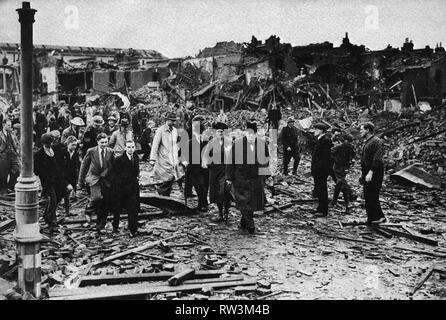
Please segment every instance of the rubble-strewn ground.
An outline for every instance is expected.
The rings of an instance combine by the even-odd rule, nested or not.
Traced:
[[[345,216],[342,208],[332,208],[329,218],[314,218],[311,212],[316,203],[297,204],[281,212],[272,210],[270,203],[264,213],[256,212],[255,219],[259,232],[252,236],[238,229],[239,213],[235,208],[231,208],[230,223],[216,223],[210,219],[218,212],[212,205],[209,214],[186,216],[167,216],[144,220],[143,234],[133,239],[129,238],[127,230],[118,235],[111,234],[111,225],[107,226],[109,233],[99,236],[91,228],[77,224],[64,224],[60,232],[42,244],[42,263],[43,281],[51,286],[49,296],[56,295],[64,286],[69,287],[76,283],[76,274],[81,271],[90,263],[151,241],[163,239],[178,234],[176,238],[164,242],[168,244],[184,244],[165,251],[158,246],[142,252],[165,258],[162,260],[133,254],[90,269],[89,275],[97,275],[167,271],[179,271],[188,266],[202,270],[213,269],[222,269],[229,273],[223,276],[241,276],[245,279],[266,280],[248,293],[240,294],[231,288],[207,292],[155,294],[146,297],[153,299],[237,299],[256,298],[271,292],[277,294],[266,299],[410,299],[410,293],[424,272],[435,263],[442,265],[446,256],[446,192],[410,188],[396,185],[386,179],[382,197],[382,205],[390,223],[400,223],[439,242],[439,246],[432,246],[396,236],[391,239],[387,239],[365,226],[343,226],[339,223],[365,220],[363,200],[359,198],[350,214]],[[311,199],[312,179],[304,177],[303,173],[309,171],[309,158],[304,156],[298,171],[298,179],[286,176],[278,185],[278,189],[282,188],[294,192],[295,198],[279,193],[274,199],[277,206],[288,203],[295,199]],[[414,294],[413,299],[445,299],[445,274],[435,271],[425,284]],[[0,234],[2,261],[15,260],[15,252],[11,229]],[[359,170],[356,166],[348,179],[360,195],[361,189],[357,182]],[[397,245],[436,253],[438,257],[397,249]],[[14,216],[12,207],[2,206],[2,218]],[[180,191],[176,185],[173,196],[183,201]],[[83,205],[72,210],[80,217],[83,215]],[[142,205],[146,213],[160,210]],[[336,239],[331,236],[345,237],[353,240]],[[127,224],[125,220],[120,222],[122,230]],[[188,205],[193,207],[195,200],[190,199]],[[333,191],[333,183],[330,179],[329,188]],[[358,239],[369,243],[354,242]],[[260,288],[267,287],[269,282],[271,289]],[[156,285],[152,282],[146,286]]]

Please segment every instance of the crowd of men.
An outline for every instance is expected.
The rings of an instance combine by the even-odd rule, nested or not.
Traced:
[[[96,231],[104,233],[108,215],[113,214],[113,232],[120,233],[119,220],[122,210],[126,210],[128,218],[128,229],[132,237],[138,235],[139,187],[140,161],[149,161],[150,167],[159,183],[157,190],[161,196],[170,196],[175,181],[183,188],[185,198],[191,197],[194,188],[198,199],[195,210],[205,213],[212,202],[218,207],[218,216],[214,219],[220,222],[229,220],[229,208],[233,200],[241,213],[240,228],[254,234],[256,229],[253,218],[254,211],[263,210],[266,203],[265,187],[272,172],[268,171],[271,145],[269,137],[271,132],[279,128],[280,110],[274,109],[275,117],[271,115],[265,132],[260,134],[256,120],[250,118],[239,128],[229,128],[227,116],[222,110],[211,124],[204,115],[187,113],[181,106],[166,114],[162,124],[148,113],[138,109],[131,113],[112,108],[75,104],[70,107],[63,103],[54,108],[34,108],[34,127],[36,151],[34,169],[41,182],[42,197],[47,198],[43,218],[51,232],[57,230],[57,206],[64,200],[65,212],[69,216],[69,202],[76,200],[77,191],[85,188],[90,197],[84,213],[89,222],[96,215]],[[311,171],[314,181],[313,196],[318,199],[317,216],[328,216],[329,206],[327,181],[330,176],[336,183],[331,205],[337,205],[339,194],[343,194],[346,213],[355,196],[346,179],[354,157],[353,137],[346,132],[329,131],[329,125],[318,123],[313,126],[313,141]],[[386,221],[379,202],[379,195],[384,176],[383,143],[374,133],[374,126],[371,122],[360,125],[360,133],[365,141],[361,156],[362,175],[360,181],[363,186],[368,225]],[[19,171],[19,147],[20,125],[11,114],[4,114],[0,134],[0,191],[5,194],[13,190]],[[300,136],[293,117],[289,117],[279,135],[283,149],[283,174],[288,175],[289,162],[293,159],[292,175],[296,175],[301,157]],[[138,151],[136,141],[141,146]],[[158,122],[158,128],[152,132]]]

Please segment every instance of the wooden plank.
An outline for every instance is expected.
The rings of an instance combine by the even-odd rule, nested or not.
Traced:
[[[146,282],[142,284],[133,284],[109,286],[103,286],[92,288],[87,288],[67,290],[62,295],[55,295],[50,290],[50,296],[49,300],[83,300],[104,299],[145,296],[149,294],[153,294],[175,292],[187,292],[201,290],[204,285],[202,284],[196,284],[182,285],[174,287],[166,285],[160,286],[148,286]],[[243,281],[215,282],[208,283],[204,286],[215,289],[226,288],[237,286],[251,286],[256,284],[256,280],[247,280]]]
[[[13,219],[9,219],[5,221],[0,223],[0,232],[6,231],[7,230],[15,226],[15,220]]]
[[[133,253],[143,251],[153,247],[157,245],[162,241],[164,241],[172,239],[181,236],[181,234],[177,234],[161,240],[150,242],[144,245],[122,252],[112,255],[100,261],[93,263],[92,266],[96,266],[123,257]]]
[[[79,287],[99,285],[105,284],[109,285],[120,284],[126,284],[142,282],[153,281],[165,281],[177,274],[174,272],[166,272],[155,273],[127,274],[112,275],[94,276],[83,276],[80,280]],[[201,271],[196,271],[193,278],[198,279],[217,278],[226,272],[219,270],[211,270],[207,271],[199,270]]]
[[[402,250],[406,251],[410,251],[416,253],[423,254],[435,257],[444,258],[446,258],[446,254],[437,253],[435,252],[411,248],[400,245],[398,246],[394,246],[393,248]]]
[[[160,260],[172,263],[178,263],[179,261],[180,260],[171,259],[159,256],[148,254],[137,252],[133,252],[133,254],[134,254],[158,260]]]
[[[438,246],[438,241],[425,237],[404,232],[399,231],[397,230],[384,227],[380,226],[375,227],[378,228],[384,231],[394,235],[404,237],[408,239],[423,243],[434,246]]]
[[[320,234],[331,238],[336,238],[336,239],[349,241],[363,243],[375,245],[375,246],[379,244],[371,241],[363,240],[352,238],[340,236],[331,235],[322,233]]]
[[[191,268],[188,268],[175,275],[167,280],[168,284],[172,286],[177,286],[181,284],[188,279],[194,278],[193,277],[195,273],[195,269]]]
[[[419,282],[416,284],[411,293],[411,295],[415,294],[417,290],[419,290],[423,285],[429,278],[432,274],[435,268],[435,265],[433,265],[427,269],[425,273],[421,276]]]

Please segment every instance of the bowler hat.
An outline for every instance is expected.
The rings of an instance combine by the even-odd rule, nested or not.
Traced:
[[[195,115],[197,116],[193,117],[192,121],[198,121],[202,122],[200,121],[205,121],[205,120],[204,116],[200,115]]]

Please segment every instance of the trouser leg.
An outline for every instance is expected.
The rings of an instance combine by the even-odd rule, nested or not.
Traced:
[[[17,183],[17,179],[19,176],[20,171],[20,167],[19,158],[17,157],[13,157],[11,160],[11,164],[9,172],[9,176],[8,187],[9,189],[14,190],[15,188],[15,184]]]
[[[105,227],[107,220],[108,214],[111,208],[110,203],[111,198],[110,193],[110,188],[109,188],[102,184],[101,188],[102,198],[98,203],[98,210],[97,222],[96,226],[98,230],[102,229]]]
[[[159,185],[158,189],[158,193],[163,196],[170,196],[171,190],[172,190],[172,186],[174,181],[172,180],[163,183]]]
[[[253,215],[253,211],[249,210],[242,210],[242,220],[244,221],[244,225],[247,230],[249,231],[253,231],[255,227],[254,224]]]
[[[328,201],[327,180],[328,176],[315,176],[314,178],[316,193],[316,195],[318,199],[318,211],[324,214],[328,214]]]
[[[7,190],[7,180],[9,172],[10,165],[10,161],[7,159],[0,159],[0,191],[2,192],[6,192]]]
[[[286,175],[288,174],[288,167],[291,157],[291,156],[290,152],[285,149],[283,151],[283,174]]]
[[[137,195],[134,191],[133,193],[128,195],[125,199],[128,218],[128,227],[130,232],[133,233],[137,232],[138,227],[137,224],[137,220],[138,214],[136,204]]]
[[[122,211],[122,207],[123,207],[122,203],[124,199],[122,193],[118,193],[118,192],[113,195],[114,201],[114,205],[112,209],[113,216],[113,220],[112,225],[115,230],[119,228],[120,216],[120,215]]]
[[[365,200],[366,212],[368,217],[368,221],[375,221],[380,219],[384,217],[384,215],[381,206],[380,207],[379,194],[382,186],[383,178],[383,170],[378,170],[373,173],[372,180],[364,183],[364,196]]]
[[[50,187],[46,189],[47,200],[46,207],[44,213],[44,218],[49,227],[53,227],[57,225],[57,217],[56,213],[57,207],[57,199],[55,189],[53,186]]]
[[[301,158],[299,153],[297,152],[295,152],[293,157],[294,159],[293,165],[293,169],[292,174],[295,175],[296,175],[297,171],[297,169],[299,165]]]

